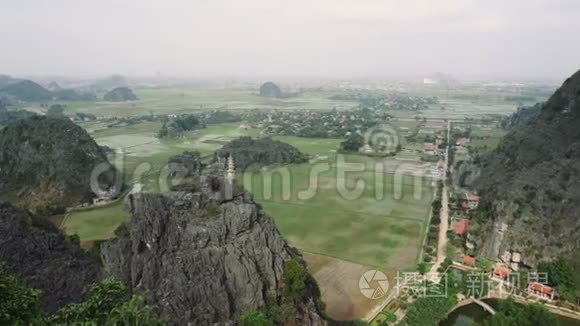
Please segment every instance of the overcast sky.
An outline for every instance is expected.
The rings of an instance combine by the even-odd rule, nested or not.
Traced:
[[[224,76],[286,76],[365,77],[419,76],[441,71],[461,77],[534,78],[562,79],[580,68],[580,1],[573,0],[266,0],[0,0],[0,73],[12,74],[105,75],[113,73],[132,75],[149,75],[156,74],[201,77]]]

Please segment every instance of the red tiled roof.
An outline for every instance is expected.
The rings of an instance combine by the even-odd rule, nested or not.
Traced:
[[[463,219],[458,222],[454,224],[453,229],[454,227],[454,232],[458,235],[464,235],[466,234],[468,230],[469,222],[467,219]]]
[[[500,277],[504,279],[507,279],[510,274],[511,273],[509,269],[499,267],[493,269],[493,274]]]
[[[477,258],[466,255],[463,255],[462,259],[464,264],[467,265],[474,267],[475,267],[476,259]]]
[[[552,287],[539,283],[535,282],[531,282],[529,285],[529,288],[534,291],[539,292],[546,295],[551,296],[554,290]]]

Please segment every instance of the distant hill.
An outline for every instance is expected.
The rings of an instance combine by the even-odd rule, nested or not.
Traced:
[[[81,92],[77,90],[73,89],[60,89],[52,91],[53,97],[61,101],[93,101],[97,99],[94,93],[85,92]]]
[[[28,80],[23,80],[15,83],[11,83],[4,87],[0,89],[0,95],[6,96],[10,98],[14,98],[18,100],[27,101],[42,101],[49,100],[53,98],[53,94],[48,90],[40,85],[32,81]]]
[[[261,85],[259,92],[260,96],[264,97],[273,98],[281,98],[283,97],[283,93],[279,87],[275,84],[272,82],[268,81]]]
[[[112,75],[102,79],[95,81],[95,83],[90,87],[96,90],[104,90],[116,88],[121,87],[128,87],[129,83],[129,82],[126,76],[115,74],[117,75]]]
[[[569,255],[578,248],[580,241],[580,83],[580,70],[566,81],[549,99],[546,103],[520,113],[511,123],[512,129],[502,140],[494,152],[481,159],[481,175],[476,182],[482,197],[479,221],[481,229],[473,235],[477,237],[479,251],[487,256],[495,258],[507,251],[520,252],[525,265],[535,266],[539,260]]]
[[[110,91],[104,95],[103,99],[104,101],[115,102],[133,101],[138,100],[137,96],[134,94],[132,90],[126,87],[119,87]]]
[[[48,210],[59,207],[67,207],[90,201],[95,195],[92,190],[90,182],[92,172],[99,165],[103,171],[99,176],[97,180],[102,189],[106,190],[114,183],[114,168],[108,163],[107,158],[102,150],[85,130],[66,119],[55,118],[43,116],[33,116],[29,118],[15,121],[0,130],[0,194],[3,198],[12,200],[31,208],[37,208],[37,211]]]
[[[18,82],[22,80],[20,79],[16,79],[8,75],[0,75],[0,89],[7,86],[11,84],[17,83]]]
[[[8,98],[12,100],[30,102],[37,102],[48,101],[54,99],[61,101],[89,101],[96,100],[96,95],[93,93],[82,91],[75,89],[69,89],[61,88],[56,82],[52,82],[48,85],[48,89],[33,81],[27,80],[16,79],[6,75],[0,75],[0,98]]]

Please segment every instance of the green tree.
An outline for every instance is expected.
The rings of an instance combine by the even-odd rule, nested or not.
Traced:
[[[240,326],[273,326],[274,324],[272,320],[265,314],[261,312],[255,311],[244,311],[239,318]]]
[[[493,266],[492,262],[486,258],[481,256],[476,259],[476,267],[480,269],[485,272],[490,272]]]
[[[351,152],[357,152],[364,144],[364,138],[359,134],[355,132],[354,132],[349,135],[345,141],[341,142],[340,146],[341,150]]]
[[[306,282],[307,272],[303,264],[296,259],[292,258],[286,263],[283,274],[283,279],[285,286],[285,296],[291,299],[295,302],[301,301],[304,297],[306,293]]]
[[[555,326],[560,325],[559,319],[553,314],[541,305],[537,304],[522,305],[517,303],[511,298],[501,301],[497,310],[497,313],[483,322],[483,326],[534,326],[538,325]]]
[[[423,262],[418,264],[418,268],[417,269],[420,274],[424,274],[428,272],[429,271],[429,267],[427,263]]]
[[[128,291],[125,285],[118,279],[110,277],[97,284],[92,287],[86,300],[80,303],[69,304],[61,309],[49,319],[52,324],[84,324],[107,325],[117,325],[121,324],[130,325],[160,325],[164,324],[162,320],[156,314],[153,307],[143,305],[143,298],[136,296],[128,298]]]
[[[560,257],[550,262],[540,262],[538,266],[538,271],[540,272],[547,273],[548,278],[549,282],[552,286],[561,286],[571,291],[576,290],[575,273],[573,268],[568,261]]]
[[[15,276],[9,272],[4,264],[0,262],[0,325],[18,325],[33,324],[42,320],[42,313],[40,307],[40,302],[42,291],[23,287]]]

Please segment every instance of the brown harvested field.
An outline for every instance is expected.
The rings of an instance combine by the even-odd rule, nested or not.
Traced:
[[[317,281],[321,291],[322,299],[326,306],[326,312],[329,317],[336,320],[349,320],[364,318],[370,310],[380,303],[380,299],[376,300],[369,299],[363,296],[359,289],[359,280],[363,273],[377,268],[346,261],[326,256],[303,252],[304,257],[308,265],[308,269]],[[383,271],[388,276],[391,286],[395,281],[396,271],[394,274]]]

